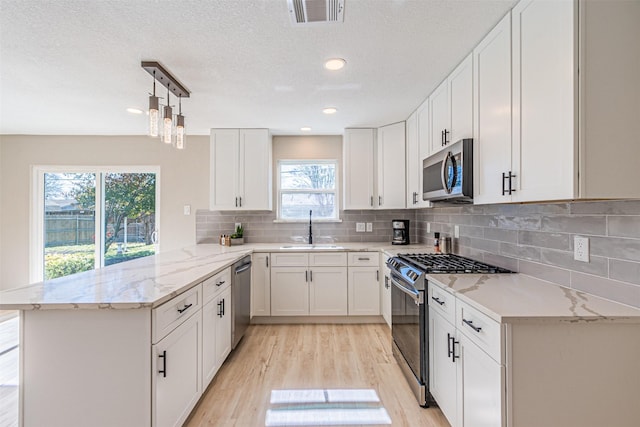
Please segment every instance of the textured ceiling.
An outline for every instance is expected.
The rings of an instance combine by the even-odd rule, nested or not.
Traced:
[[[183,104],[188,134],[208,134],[211,127],[267,127],[275,134],[300,134],[300,126],[312,126],[312,134],[341,134],[345,127],[375,127],[404,120],[516,2],[509,0],[345,0],[344,24],[292,26],[285,0],[39,0],[0,0],[0,134],[136,135],[146,133],[146,117],[125,112],[127,107],[146,109],[153,78],[140,67],[141,60],[158,60],[193,93]],[[330,72],[323,68],[323,61],[331,57],[344,57],[348,63],[342,71]],[[335,106],[339,112],[328,117],[320,111],[327,106]]]

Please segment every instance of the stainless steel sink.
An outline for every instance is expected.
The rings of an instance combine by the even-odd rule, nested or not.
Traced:
[[[315,244],[311,245],[305,244],[301,244],[299,245],[284,245],[279,248],[282,249],[305,250],[324,250],[341,249],[345,249],[341,246],[328,244]]]

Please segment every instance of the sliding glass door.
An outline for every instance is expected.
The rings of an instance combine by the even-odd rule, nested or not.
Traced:
[[[133,171],[121,168],[109,168],[93,170],[86,168],[54,168],[40,167],[36,172],[37,212],[35,226],[37,235],[35,261],[32,271],[32,281],[47,280],[151,255],[157,252],[158,233],[156,209],[158,201],[158,170],[154,168],[137,168]]]

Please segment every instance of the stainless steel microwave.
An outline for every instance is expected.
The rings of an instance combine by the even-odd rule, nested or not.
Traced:
[[[468,203],[473,202],[473,139],[463,139],[449,146],[443,150],[428,157],[423,160],[423,199],[430,201],[442,201]]]

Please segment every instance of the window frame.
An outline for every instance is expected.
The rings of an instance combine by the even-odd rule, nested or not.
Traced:
[[[310,193],[321,194],[334,194],[335,206],[335,216],[332,218],[323,218],[313,219],[314,222],[342,222],[340,218],[340,194],[339,190],[340,186],[340,171],[338,159],[278,159],[276,167],[277,178],[276,181],[276,220],[273,222],[307,222],[309,218],[282,218],[282,196],[284,193],[289,194],[306,194]],[[321,189],[292,189],[282,190],[282,179],[281,166],[288,164],[327,164],[334,165],[335,174],[334,181],[335,185],[333,190]]]
[[[49,173],[91,173],[96,175],[96,205],[101,207],[95,210],[95,235],[101,237],[104,233],[103,213],[104,207],[104,176],[108,173],[154,173],[156,177],[155,184],[156,209],[155,216],[156,231],[158,236],[160,235],[160,211],[161,203],[160,199],[161,169],[159,165],[107,166],[89,166],[33,165],[31,175],[30,225],[29,250],[29,279],[31,283],[44,281],[44,211],[45,207],[44,192],[44,174]],[[95,265],[94,269],[102,268],[100,264],[104,258],[104,245],[96,240]],[[160,253],[160,245],[155,243],[155,254]]]

